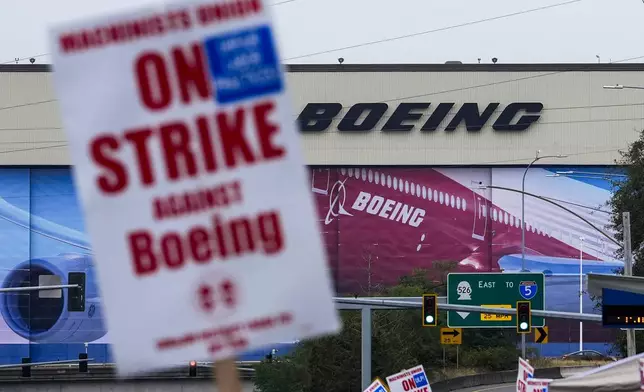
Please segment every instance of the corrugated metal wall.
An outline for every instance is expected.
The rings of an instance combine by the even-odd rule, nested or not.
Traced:
[[[307,103],[339,102],[344,106],[343,113],[353,104],[361,102],[387,102],[389,110],[374,131],[363,133],[343,133],[336,130],[337,119],[327,132],[304,135],[303,142],[308,163],[314,165],[347,164],[372,165],[437,165],[524,164],[532,158],[538,148],[545,154],[566,154],[570,157],[556,162],[560,164],[613,164],[620,150],[637,137],[637,131],[644,127],[644,90],[604,90],[603,85],[616,84],[644,86],[644,64],[605,64],[592,66],[487,65],[451,66],[293,66],[288,76],[294,107],[294,120]],[[0,164],[46,165],[69,164],[64,135],[53,94],[49,72],[42,66],[4,66],[0,70]],[[490,101],[501,104],[486,127],[479,132],[468,132],[462,124],[455,132],[438,131],[423,134],[418,129],[439,102],[477,102],[481,111]],[[490,125],[506,105],[514,102],[541,102],[544,106],[540,120],[525,132],[494,132]],[[400,102],[432,102],[430,106],[413,131],[390,134],[383,133],[378,130]]]

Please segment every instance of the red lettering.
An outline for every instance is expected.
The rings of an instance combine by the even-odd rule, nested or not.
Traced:
[[[166,265],[171,269],[176,269],[182,267],[185,261],[184,254],[182,248],[182,240],[179,234],[170,232],[165,234],[161,239],[161,249]]]
[[[190,246],[190,253],[192,257],[196,262],[201,263],[207,262],[211,259],[213,255],[213,251],[210,242],[209,234],[206,228],[200,227],[194,227],[188,234],[188,238]]]
[[[75,50],[82,49],[82,45],[78,45],[76,35],[72,34],[67,34],[69,35],[64,35],[59,38],[59,43],[64,53],[70,52]]]
[[[99,136],[92,140],[90,147],[90,155],[95,163],[108,172],[98,176],[96,181],[99,189],[108,194],[116,193],[125,189],[128,184],[128,174],[125,165],[118,160],[108,154],[108,151],[115,152],[121,147],[118,141],[114,136],[108,135]]]
[[[131,258],[134,267],[135,275],[143,275],[150,274],[156,271],[158,266],[156,258],[151,249],[152,243],[152,236],[149,232],[143,231],[137,231],[139,232],[134,232],[129,235],[129,243]]]
[[[160,128],[161,141],[165,159],[168,179],[175,180],[181,177],[194,177],[197,173],[196,160],[190,148],[190,136],[188,128],[185,124],[177,122],[165,125]],[[185,176],[182,176],[179,167],[181,161],[183,164]]]
[[[413,378],[409,378],[411,379],[403,380],[402,384],[403,388],[405,391],[409,391],[417,387],[415,382]]]
[[[134,146],[138,165],[139,173],[142,184],[148,186],[152,185],[155,181],[151,159],[147,146],[147,142],[152,134],[152,130],[148,128],[142,128],[144,129],[129,130],[124,133],[124,138]]]
[[[161,54],[152,52],[145,52],[137,58],[135,64],[135,72],[138,85],[139,96],[145,107],[151,110],[155,111],[167,108],[170,105],[172,97],[168,73],[164,60]]]
[[[217,172],[220,165],[231,169],[244,165],[252,165],[259,162],[278,159],[286,155],[286,149],[274,141],[279,134],[279,127],[269,120],[269,115],[275,110],[274,103],[265,103],[249,108],[240,107],[233,111],[220,112],[213,117],[197,116],[192,123],[178,121],[166,122],[157,127],[146,127],[124,130],[121,140],[112,135],[101,135],[92,141],[90,154],[96,163],[107,171],[101,178],[101,189],[108,193],[116,193],[125,189],[129,182],[129,171],[134,170],[138,171],[138,182],[145,187],[154,185],[159,178],[157,172],[165,179],[172,181],[195,177],[204,172]],[[114,156],[117,151],[133,152],[134,167],[128,168],[125,164],[128,160],[121,161]],[[162,149],[161,162],[154,162],[151,150],[153,138],[157,138]],[[231,193],[226,194],[227,199],[239,200],[242,196],[233,188]],[[122,148],[123,141],[130,145],[132,150]],[[256,130],[256,136],[251,138],[247,131]],[[248,119],[254,123],[255,127],[246,127]],[[218,126],[216,131],[210,127]]]
[[[270,255],[280,252],[283,247],[283,239],[280,218],[276,212],[270,212],[268,213],[260,214],[258,217],[259,232],[265,254]]]
[[[244,218],[236,219],[230,222],[230,228],[232,235],[233,245],[235,252],[240,253],[247,250],[252,251],[254,250],[255,244],[251,230],[250,222]]]
[[[235,168],[238,164],[237,159],[239,155],[249,164],[255,163],[255,159],[244,134],[245,129],[244,122],[244,108],[238,108],[234,114],[234,119],[225,112],[218,113],[216,119],[220,134],[220,140],[224,154],[226,165],[230,168]]]
[[[215,172],[218,168],[216,159],[215,152],[212,140],[212,136],[209,124],[206,117],[198,117],[196,121],[199,135],[199,139],[202,150],[206,171],[211,172]]]
[[[211,97],[211,84],[208,79],[201,43],[195,43],[188,49],[177,47],[172,49],[172,55],[178,78],[178,83],[181,95],[181,99],[184,104],[188,104],[192,102],[192,91],[195,91],[197,96],[203,100]]]
[[[275,210],[258,214],[256,218],[248,217],[239,217],[226,221],[222,219],[217,215],[212,215],[212,227],[195,226],[188,230],[186,235],[175,232],[165,232],[157,238],[147,231],[139,231],[128,234],[130,251],[136,275],[144,275],[152,273],[164,265],[171,269],[180,269],[191,259],[198,264],[205,264],[216,258],[223,260],[230,255],[239,256],[261,250],[264,254],[271,255],[281,251],[284,245],[282,228],[279,215]],[[232,244],[231,249],[227,249],[227,244]],[[235,293],[229,292],[231,296]]]
[[[262,154],[265,159],[269,159],[282,157],[285,153],[284,147],[275,146],[272,139],[279,130],[279,127],[273,123],[269,122],[268,117],[274,110],[275,106],[273,102],[268,102],[266,103],[260,104],[254,107],[253,113],[257,130],[260,147]]]

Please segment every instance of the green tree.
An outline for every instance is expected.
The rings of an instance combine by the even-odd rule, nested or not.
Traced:
[[[644,276],[644,131],[641,131],[638,139],[629,145],[627,149],[620,151],[621,158],[616,161],[619,172],[626,176],[617,176],[613,180],[613,194],[608,204],[612,210],[611,222],[610,226],[616,233],[615,238],[622,244],[624,236],[622,222],[623,212],[630,212],[631,230],[631,242],[633,253],[633,276]],[[622,355],[626,355],[626,342],[625,333],[619,332],[613,351]],[[636,337],[638,352],[644,351],[644,334],[637,332]],[[624,255],[622,247],[617,252],[616,257],[623,259]],[[602,306],[599,300],[597,305]],[[623,270],[617,272],[623,274]]]

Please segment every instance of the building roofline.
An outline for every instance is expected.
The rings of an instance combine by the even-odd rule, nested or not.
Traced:
[[[524,64],[286,64],[287,71],[295,73],[342,72],[616,72],[637,72],[644,71],[644,63],[539,63],[529,64]],[[51,72],[51,64],[0,64],[0,72]]]

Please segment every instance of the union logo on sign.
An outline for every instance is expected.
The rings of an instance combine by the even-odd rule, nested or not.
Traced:
[[[529,300],[530,300],[536,296],[538,289],[536,282],[532,281],[522,281],[519,286],[519,290],[520,294],[524,299]]]

